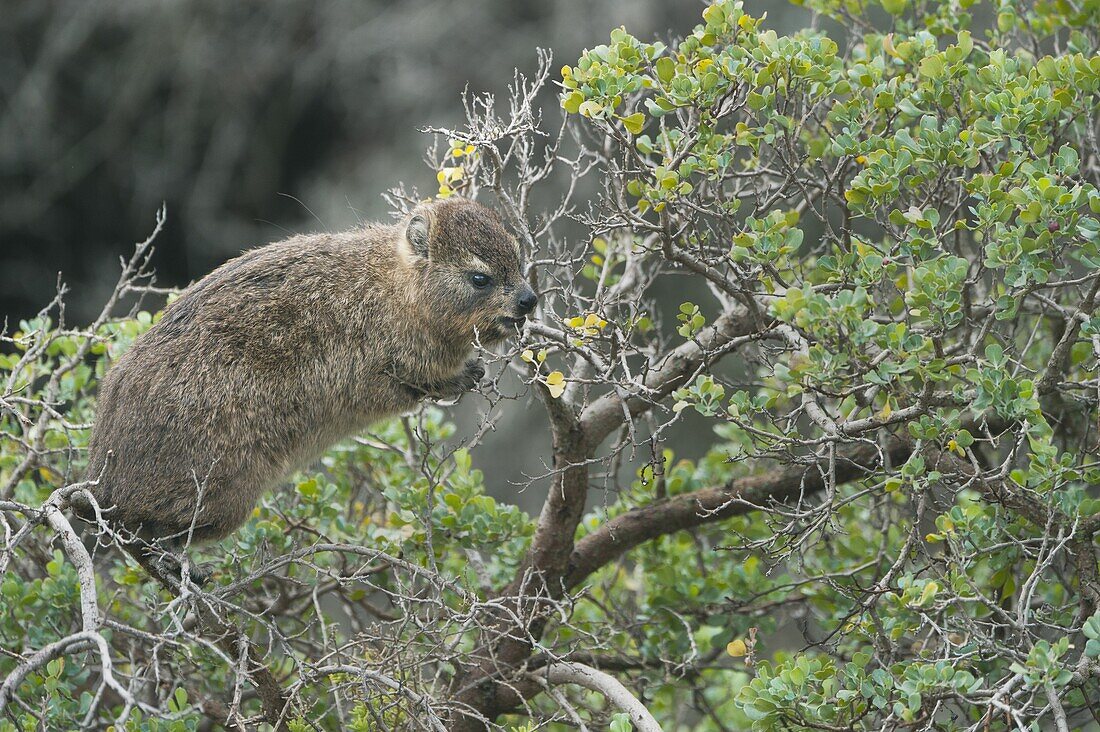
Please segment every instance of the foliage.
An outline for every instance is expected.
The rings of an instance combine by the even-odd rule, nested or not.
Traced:
[[[1082,623],[1096,610],[1095,515],[1095,408],[1097,256],[1098,225],[1096,118],[1100,72],[1094,7],[1000,5],[992,28],[979,22],[989,8],[980,4],[882,2],[892,20],[877,27],[863,19],[863,3],[809,2],[812,9],[844,24],[851,34],[839,41],[814,30],[780,38],[736,1],[708,6],[702,24],[672,48],[640,41],[621,28],[562,72],[562,105],[618,141],[626,207],[618,215],[677,236],[684,250],[679,263],[774,319],[788,350],[763,354],[749,388],[725,387],[708,373],[676,392],[677,404],[724,423],[720,434],[757,459],[809,451],[840,461],[842,444],[894,435],[909,445],[903,466],[878,466],[853,487],[827,486],[827,498],[777,522],[798,539],[775,536],[757,556],[794,576],[761,580],[752,591],[817,577],[816,588],[801,585],[819,635],[830,643],[762,665],[738,696],[738,707],[761,728],[877,728],[905,723],[958,726],[989,724],[999,700],[1019,682],[1033,692],[1028,710],[1008,709],[1003,721],[1037,719],[1049,713],[1061,723],[1095,693],[1095,668],[1080,651]],[[683,305],[679,335],[690,338],[703,322],[698,305]],[[938,531],[920,534],[921,523],[933,521]]]
[[[642,42],[623,28],[561,70],[562,135],[545,133],[534,100],[549,72],[546,58],[533,80],[518,76],[504,115],[490,96],[467,99],[468,126],[440,131],[438,194],[491,198],[516,231],[543,299],[537,319],[503,354],[482,353],[498,370],[481,398],[485,428],[517,399],[539,399],[549,427],[545,506],[537,520],[486,496],[487,476],[475,468],[482,431],[461,434],[432,405],[329,452],[318,470],[294,478],[295,490],[267,498],[244,530],[202,555],[219,561],[215,587],[173,599],[108,550],[98,552],[101,650],[52,654],[18,685],[17,725],[107,723],[138,729],[199,724],[201,717],[278,723],[258,676],[184,624],[188,603],[210,602],[249,632],[284,695],[289,729],[482,728],[580,725],[618,730],[635,726],[609,684],[556,684],[564,669],[595,668],[619,678],[664,729],[1066,729],[1084,726],[1100,706],[1100,582],[1094,537],[1100,526],[1098,432],[1100,150],[1097,146],[1100,7],[1094,3],[806,0],[844,35],[813,29],[781,37],[736,1],[710,4],[693,32],[671,44]],[[80,630],[81,580],[38,509],[78,482],[94,383],[105,362],[156,317],[141,314],[74,332],[42,320],[22,325],[1,365],[0,478],[11,534],[30,526],[6,561],[0,674],[28,664],[27,653]],[[538,212],[532,201],[555,176],[569,181],[561,200]],[[699,459],[677,457],[668,442],[690,431]],[[678,302],[662,308],[657,294],[673,291]]]

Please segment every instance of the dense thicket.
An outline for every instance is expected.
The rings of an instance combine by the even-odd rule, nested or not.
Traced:
[[[61,511],[78,482],[95,377],[156,316],[103,317],[87,330],[58,329],[44,315],[10,336],[19,352],[0,361],[0,497],[5,541],[0,622],[1,730],[84,724],[156,729],[260,723],[286,729],[588,729],[993,730],[1085,728],[1100,712],[1100,576],[1097,563],[1100,324],[1098,89],[1100,7],[1096,3],[808,0],[845,31],[778,35],[740,2],[720,1],[684,39],[645,43],[624,28],[557,72],[566,125],[546,130],[534,102],[551,69],[517,80],[509,100],[469,99],[466,127],[438,131],[438,196],[469,195],[499,206],[527,250],[542,305],[520,341],[501,354],[485,353],[493,383],[477,398],[483,429],[457,432],[434,406],[387,424],[332,452],[285,493],[268,498],[236,537],[194,555],[217,562],[214,585],[170,594],[126,564],[104,533],[89,560]],[[550,488],[537,518],[485,497],[494,476],[477,469],[480,442],[500,414],[537,399],[552,435],[542,476]],[[682,424],[708,427],[705,458],[684,461],[669,450],[666,437]],[[139,246],[119,288],[141,282],[147,245]],[[657,294],[699,292],[673,310],[656,305]],[[546,207],[543,188],[567,192]]]

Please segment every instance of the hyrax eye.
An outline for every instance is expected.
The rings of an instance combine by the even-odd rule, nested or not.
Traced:
[[[477,289],[485,289],[491,286],[493,281],[490,275],[478,272],[474,272],[469,274],[470,283]]]

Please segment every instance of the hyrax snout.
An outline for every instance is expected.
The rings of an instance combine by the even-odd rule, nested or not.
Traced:
[[[187,288],[110,369],[101,383],[89,455],[88,476],[101,479],[94,493],[108,520],[132,533],[140,544],[163,538],[171,545],[220,539],[244,523],[261,494],[296,468],[309,463],[334,442],[382,418],[407,411],[421,399],[453,397],[476,386],[485,371],[471,356],[475,342],[488,346],[514,334],[536,305],[536,296],[526,281],[520,249],[494,212],[469,200],[451,199],[421,205],[399,225],[372,224],[346,233],[305,235],[247,251]]]

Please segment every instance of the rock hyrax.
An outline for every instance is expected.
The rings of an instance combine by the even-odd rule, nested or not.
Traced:
[[[89,458],[89,477],[102,477],[94,493],[108,520],[137,536],[139,548],[156,539],[177,550],[185,540],[208,541],[224,538],[247,519],[261,494],[295,469],[315,460],[326,447],[380,419],[410,410],[420,399],[453,397],[476,386],[485,372],[471,357],[474,341],[489,345],[515,333],[536,304],[536,295],[524,279],[521,252],[494,212],[469,200],[452,199],[420,205],[401,225],[372,224],[346,233],[303,235],[248,251],[191,285],[109,370],[101,384]],[[148,568],[146,550],[130,548]]]

